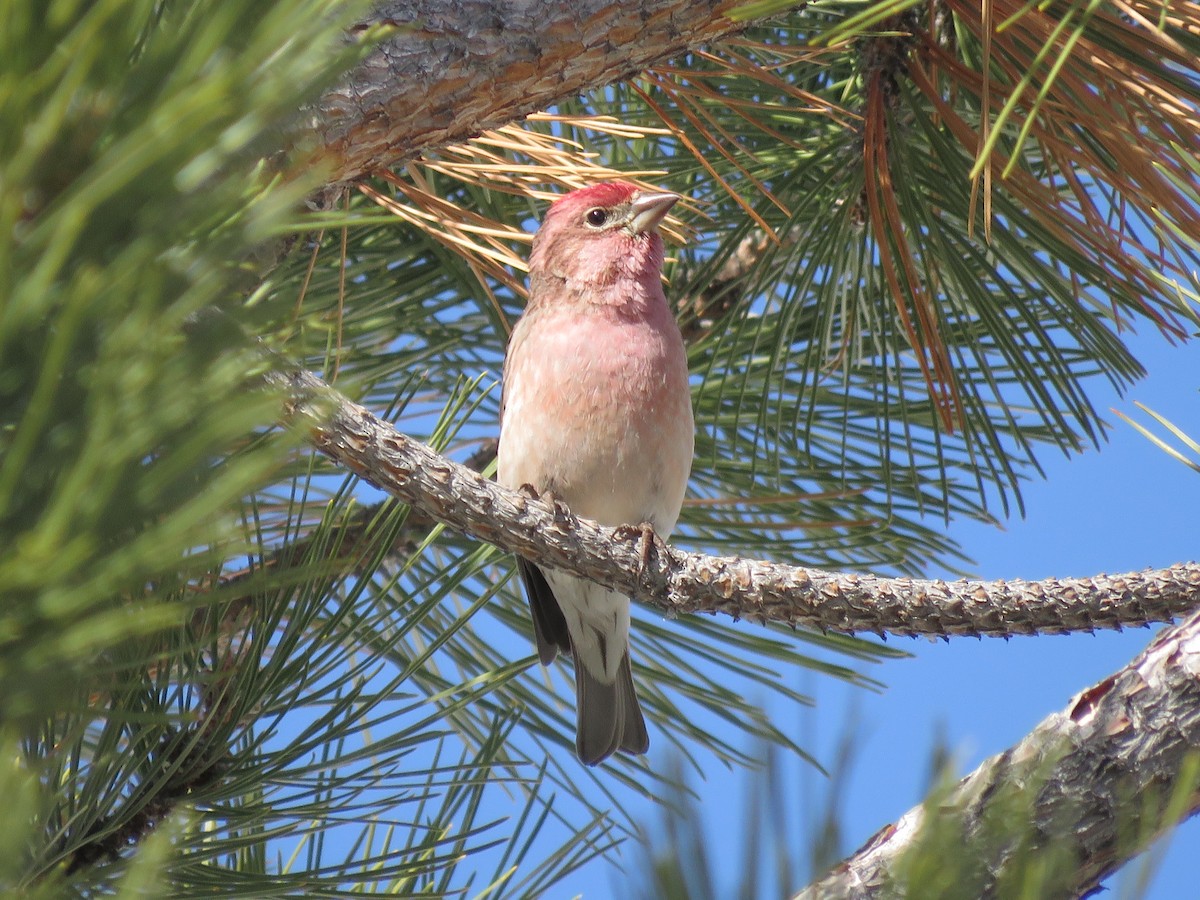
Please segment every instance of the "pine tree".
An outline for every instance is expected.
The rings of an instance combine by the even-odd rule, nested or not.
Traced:
[[[805,703],[787,676],[798,667],[865,685],[860,663],[892,651],[837,631],[965,633],[1084,629],[1177,617],[1197,607],[1195,565],[1129,584],[1071,584],[1076,603],[1053,607],[976,586],[993,604],[972,620],[955,601],[844,573],[908,576],[966,561],[940,528],[950,517],[989,520],[1021,511],[1020,488],[1047,449],[1073,453],[1101,441],[1104,426],[1087,393],[1097,374],[1122,387],[1143,374],[1120,330],[1144,322],[1179,340],[1196,330],[1200,220],[1200,14],[1193,5],[870,4],[555,3],[474,5],[272,0],[242,5],[173,0],[55,0],[10,11],[0,35],[0,285],[0,730],[10,752],[0,774],[10,824],[0,839],[0,885],[27,895],[537,895],[637,833],[621,802],[638,791],[669,797],[683,775],[639,758],[585,771],[574,758],[570,672],[537,666],[509,551],[522,550],[636,590],[635,675],[656,745],[676,749],[694,769],[753,764],[746,737],[782,753],[806,753],[746,697],[765,690]],[[675,544],[647,578],[630,548],[582,523],[542,529],[553,513],[490,486],[504,343],[523,302],[523,257],[531,226],[556,192],[615,176],[678,191],[688,199],[672,226],[667,277],[690,353],[698,434],[692,485]],[[1142,844],[1073,857],[1055,835],[1046,854],[1014,853],[993,868],[1045,865],[1045,888],[1083,890]],[[1158,770],[1181,784],[1143,824],[1150,835],[1194,809],[1195,772],[1162,750]],[[1028,849],[1025,833],[994,824],[1028,819],[1033,798],[1013,788],[986,823],[984,843]],[[710,586],[693,574],[712,554],[774,561],[775,569],[713,568],[747,575]],[[662,611],[725,611],[768,620],[761,631],[732,630],[708,615],[662,620]],[[795,567],[824,586],[852,609],[787,588]],[[935,822],[923,848],[935,860],[957,834]],[[1102,594],[1129,601],[1099,621],[1086,601]],[[1168,677],[1161,689],[1185,710],[1191,699]],[[919,855],[906,871],[915,897],[924,876]]]

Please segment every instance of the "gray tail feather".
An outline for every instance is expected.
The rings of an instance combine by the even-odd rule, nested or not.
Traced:
[[[641,755],[649,749],[649,738],[636,695],[632,678],[628,650],[623,655],[614,683],[606,683],[596,678],[575,658],[575,673],[577,689],[577,755],[586,765],[596,765],[618,750]]]

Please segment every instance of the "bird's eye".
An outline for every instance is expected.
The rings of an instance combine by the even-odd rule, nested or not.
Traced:
[[[604,208],[593,208],[587,211],[585,218],[588,225],[598,228],[604,226],[608,220],[609,214]]]

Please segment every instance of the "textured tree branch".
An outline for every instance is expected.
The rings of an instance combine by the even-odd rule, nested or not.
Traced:
[[[724,15],[737,4],[729,0],[576,0],[570,4],[553,0],[501,3],[492,0],[395,0],[379,3],[374,14],[358,31],[383,24],[396,30],[335,89],[328,93],[313,112],[312,124],[324,145],[324,155],[333,168],[332,182],[347,181],[441,145],[461,141],[588,90],[632,76],[652,64],[746,27]]]
[[[1200,804],[1200,787],[1195,766],[1200,744],[1200,616],[1195,613],[1179,626],[1165,630],[1128,666],[1076,696],[1066,708],[1051,715],[1017,745],[988,760],[935,803],[914,808],[824,878],[796,895],[796,900],[904,896],[896,880],[897,865],[930,828],[961,835],[962,857],[971,860],[972,883],[963,886],[962,896],[994,896],[998,877],[1024,852],[1061,854],[1063,865],[1055,867],[1055,896],[1083,896],[1174,824],[1191,816]],[[1014,790],[1031,793],[1028,814],[1013,826],[1013,816],[996,815],[996,804],[1012,800]],[[1008,829],[997,830],[996,819],[1008,819]]]
[[[543,564],[613,586],[669,615],[706,612],[848,633],[996,636],[1090,631],[1168,621],[1200,608],[1200,564],[1192,563],[1122,575],[1039,581],[949,582],[835,573],[733,557],[715,557],[659,546],[645,565],[637,543],[567,511],[501,486],[441,456],[340,395],[308,372],[293,371],[268,375],[268,381],[288,392],[292,417],[307,421],[313,446],[373,484],[451,528]]]

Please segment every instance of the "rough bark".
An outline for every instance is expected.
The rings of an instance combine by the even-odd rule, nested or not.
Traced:
[[[650,65],[746,27],[724,15],[737,4],[731,0],[597,0],[500,2],[493,0],[394,0],[377,4],[376,13],[356,30],[384,24],[395,31],[336,88],[328,93],[313,112],[312,125],[321,139],[333,182],[344,182],[444,144],[461,141],[588,90],[630,77]]]
[[[1016,746],[986,761],[945,796],[909,811],[826,877],[797,894],[796,900],[893,897],[907,895],[896,877],[905,864],[904,857],[931,829],[961,835],[961,858],[972,862],[961,896],[995,896],[997,882],[1009,867],[1049,855],[1053,889],[1045,888],[1039,896],[1078,897],[1095,890],[1101,880],[1144,849],[1165,830],[1192,815],[1200,804],[1197,764],[1200,747],[1200,614],[1194,614],[1179,626],[1164,630],[1130,665],[1073,698],[1066,708],[1050,716]],[[1026,816],[1015,822],[1012,813],[1014,792],[1026,793],[1017,805]]]
[[[644,561],[639,540],[576,517],[566,510],[499,485],[442,456],[344,398],[306,371],[273,374],[268,380],[291,395],[291,413],[310,428],[313,446],[371,483],[449,527],[548,566],[608,584],[669,615],[704,612],[847,633],[996,636],[1085,631],[1166,622],[1200,608],[1200,564],[1190,563],[1137,573],[1039,581],[949,582],[827,572],[761,561],[690,553],[658,545]]]

